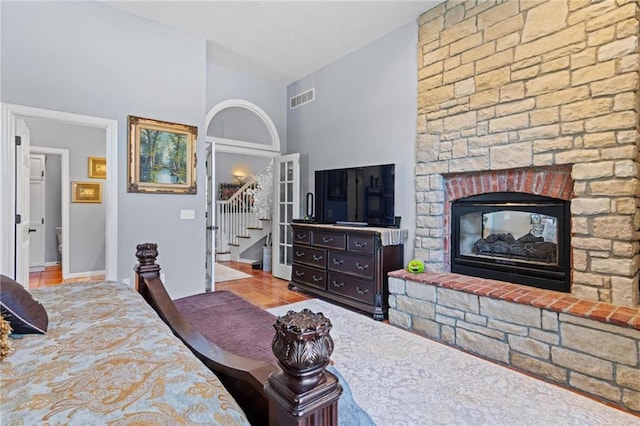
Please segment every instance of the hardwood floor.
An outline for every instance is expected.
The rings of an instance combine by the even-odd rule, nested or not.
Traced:
[[[64,280],[62,278],[62,274],[61,265],[45,267],[45,270],[40,272],[29,272],[29,288],[33,288],[48,287],[58,285],[65,283],[71,283],[87,281],[95,281],[104,280],[104,275],[100,275],[87,277],[75,278]]]
[[[227,261],[225,262],[218,262],[223,265],[243,272],[253,276],[249,278],[215,283],[215,290],[228,290],[261,307],[267,309],[313,298],[314,297],[302,292],[287,289],[288,281],[273,277],[270,272],[266,272],[252,269],[250,264]]]
[[[288,281],[272,277],[271,272],[265,272],[261,270],[253,270],[250,264],[228,261],[219,263],[250,275],[249,278],[219,282],[215,284],[215,290],[228,290],[265,309],[276,307],[313,298],[314,297],[299,291],[288,290]],[[66,280],[62,281],[61,266],[46,267],[44,272],[30,273],[29,281],[29,288],[48,287],[71,282],[92,281],[104,279],[104,276]]]

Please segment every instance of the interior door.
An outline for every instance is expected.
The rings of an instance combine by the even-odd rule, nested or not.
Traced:
[[[292,230],[290,224],[293,219],[300,218],[300,184],[299,153],[274,158],[274,206],[272,230],[273,240],[273,259],[272,274],[276,277],[287,280],[291,280],[292,246]]]
[[[213,154],[213,144],[209,144],[207,148],[206,159],[206,239],[206,258],[205,262],[206,270],[206,274],[205,291],[215,291],[215,268],[213,267],[215,252],[215,239],[213,233],[215,230],[215,216],[213,194],[214,178],[213,180],[215,166]]]
[[[16,244],[15,257],[15,269],[16,281],[23,283],[28,283],[29,275],[29,240],[30,217],[29,213],[30,189],[30,132],[24,121],[20,118],[16,118],[15,128],[16,144],[15,175],[16,189],[16,217],[15,240]]]
[[[41,154],[30,154],[30,161],[29,223],[29,272],[43,271],[45,268],[45,191],[46,187],[45,174],[45,156]]]

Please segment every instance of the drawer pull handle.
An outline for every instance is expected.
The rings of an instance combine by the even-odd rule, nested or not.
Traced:
[[[297,277],[301,277],[304,276],[305,273],[300,271],[296,271],[295,273]]]
[[[332,283],[334,287],[339,288],[343,287],[344,285],[344,283],[342,282],[339,283],[336,281],[334,279]]]
[[[307,237],[307,235],[305,234],[297,234],[297,239],[302,240],[306,239]]]
[[[364,290],[360,289],[360,287],[356,287],[356,290],[358,294],[363,295],[367,294],[369,291],[369,290],[365,288]]]
[[[359,248],[363,248],[367,246],[367,242],[365,241],[361,242],[357,241],[355,242],[355,246]]]
[[[332,243],[334,239],[331,237],[323,237],[323,242],[326,243]]]
[[[361,265],[360,263],[356,263],[356,268],[359,270],[364,270],[368,269],[368,264]]]
[[[313,255],[313,260],[315,261],[319,261],[323,259],[323,256],[321,255]]]
[[[313,281],[315,282],[319,282],[323,280],[323,277],[321,276],[319,277],[315,275],[313,275]]]
[[[296,257],[302,257],[304,256],[304,252],[302,252],[296,251]]]
[[[344,260],[339,260],[335,258],[332,259],[334,265],[342,265],[344,262]]]

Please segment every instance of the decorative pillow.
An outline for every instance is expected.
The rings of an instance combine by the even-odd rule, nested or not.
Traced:
[[[37,301],[32,296],[24,287],[15,281],[3,275],[0,275],[0,312],[9,323],[12,329],[14,334],[42,334],[46,333],[48,325],[48,316],[44,307]]]
[[[11,328],[10,324],[6,321],[0,312],[0,361],[4,360],[8,356],[12,350],[11,344],[10,343],[8,337],[11,332]]]

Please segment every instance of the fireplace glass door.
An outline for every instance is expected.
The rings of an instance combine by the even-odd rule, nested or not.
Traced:
[[[502,193],[495,193],[471,197],[455,201],[452,205],[452,271],[481,277],[499,279],[507,281],[564,291],[568,291],[569,259],[567,252],[569,245],[569,211],[567,202],[528,194]]]

